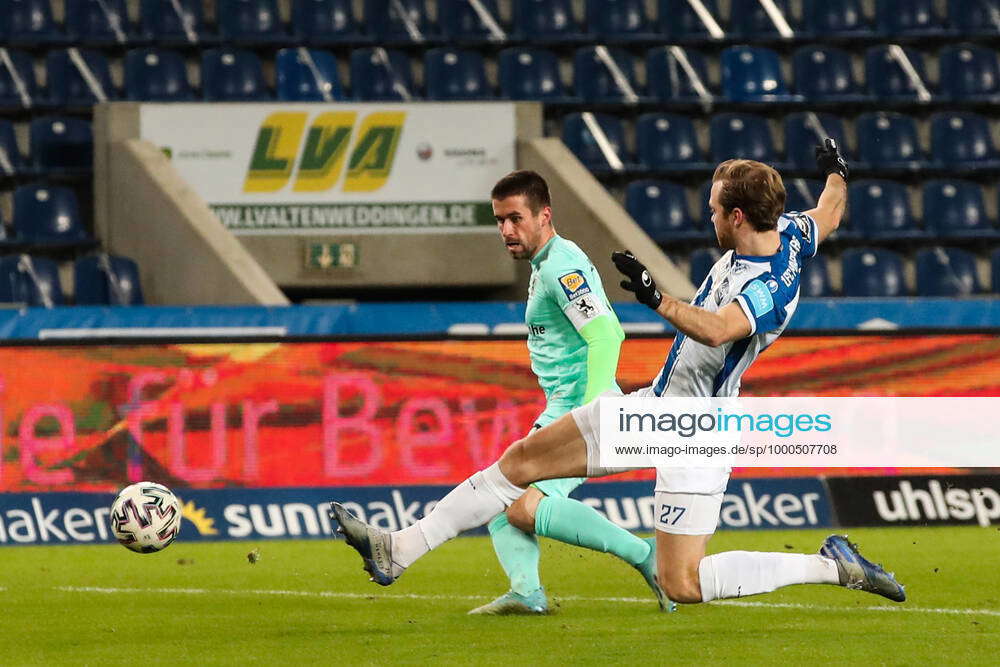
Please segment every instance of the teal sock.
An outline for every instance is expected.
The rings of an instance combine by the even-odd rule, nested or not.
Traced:
[[[536,536],[527,534],[509,523],[505,514],[500,513],[487,525],[498,560],[509,578],[511,587],[514,592],[523,595],[528,595],[541,587],[538,570],[540,552]]]
[[[647,542],[611,522],[591,507],[571,498],[553,497],[546,496],[539,502],[535,516],[536,533],[562,542],[616,555],[623,560],[634,566],[641,564],[649,555],[651,547]]]

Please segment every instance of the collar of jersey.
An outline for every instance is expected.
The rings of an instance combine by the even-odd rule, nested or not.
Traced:
[[[779,256],[784,248],[783,243],[779,250],[771,255],[763,256],[741,255],[733,251],[733,255],[734,261],[739,260],[744,260],[754,262],[763,262],[770,261]]]
[[[554,235],[530,260],[533,267],[537,268],[540,263],[544,260],[553,244],[559,237],[558,235]]]

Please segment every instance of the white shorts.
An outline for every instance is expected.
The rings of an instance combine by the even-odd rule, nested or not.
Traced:
[[[708,494],[684,493],[672,493],[657,490],[654,495],[654,526],[657,531],[681,535],[710,535],[715,533],[719,520],[719,515],[723,498],[723,492]]]

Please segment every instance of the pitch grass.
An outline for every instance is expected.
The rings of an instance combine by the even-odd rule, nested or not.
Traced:
[[[733,604],[686,606],[674,615],[659,614],[634,570],[608,556],[543,541],[543,578],[559,612],[547,617],[469,617],[465,612],[506,588],[487,538],[458,539],[418,563],[396,584],[386,590],[368,582],[356,555],[339,541],[179,543],[158,555],[139,556],[117,546],[0,548],[0,662],[4,664],[410,664],[467,663],[504,665],[529,664],[903,664],[931,663],[996,664],[1000,650],[1000,531],[996,528],[868,529],[850,531],[866,554],[895,568],[911,599],[900,606],[875,596],[827,586],[799,586]],[[721,532],[711,542],[713,552],[730,549],[815,551],[826,531],[775,531],[750,533]],[[260,562],[249,565],[246,554],[259,546]],[[103,587],[112,591],[77,590],[84,587]]]

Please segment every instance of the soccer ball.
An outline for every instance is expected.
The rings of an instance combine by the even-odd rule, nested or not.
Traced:
[[[139,553],[150,553],[163,550],[173,542],[180,530],[182,510],[178,498],[165,486],[151,482],[140,482],[124,488],[117,496],[111,507],[110,521],[112,530],[119,543],[132,551]]]

